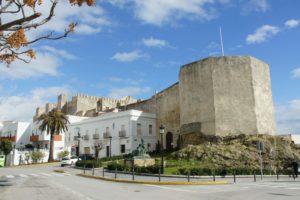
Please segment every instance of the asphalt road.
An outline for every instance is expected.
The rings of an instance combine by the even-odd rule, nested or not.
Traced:
[[[160,200],[177,200],[175,199],[186,200],[203,199],[207,200],[212,199],[216,200],[237,199],[249,200],[258,199],[268,200],[285,199],[298,200],[300,196],[300,180],[292,181],[291,180],[285,181],[250,182],[246,182],[224,185],[178,185],[174,186],[166,185],[143,185],[119,183],[109,182],[79,177],[75,175],[76,171],[70,170],[65,174],[56,173],[52,171],[61,167],[53,166],[41,166],[37,167],[0,168],[0,174],[2,182],[5,180],[13,185],[9,186],[0,186],[0,200],[14,200],[18,199],[31,200],[105,200],[121,200],[125,199],[136,200]]]

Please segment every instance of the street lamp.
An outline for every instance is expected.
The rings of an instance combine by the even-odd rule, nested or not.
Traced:
[[[165,128],[162,124],[159,129],[160,129],[161,141],[161,150],[160,148],[161,152],[161,172],[163,175],[164,171],[164,164],[163,149],[163,135],[165,131]]]
[[[80,150],[80,139],[81,137],[80,132],[80,128],[78,127],[74,128],[77,130],[77,134],[78,146],[78,160],[79,162]]]
[[[111,159],[111,151],[112,147],[111,149],[112,136],[107,137],[110,139],[110,145],[109,156]]]

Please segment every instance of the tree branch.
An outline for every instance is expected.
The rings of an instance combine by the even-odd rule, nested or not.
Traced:
[[[31,21],[41,16],[41,13],[36,13],[28,17],[23,18],[7,23],[0,26],[0,31],[4,31],[8,29],[13,26],[17,25],[21,25],[25,22]]]

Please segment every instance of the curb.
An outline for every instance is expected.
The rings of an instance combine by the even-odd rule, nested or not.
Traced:
[[[127,183],[136,184],[143,184],[160,185],[220,185],[227,184],[227,182],[226,181],[222,181],[210,182],[211,181],[203,182],[164,182],[146,181],[140,181],[122,180],[117,180],[109,178],[107,178],[96,176],[81,174],[77,174],[77,176],[81,176],[82,177],[95,179],[108,181],[113,182]]]
[[[66,171],[64,170],[53,170],[54,172],[59,173],[66,173]]]
[[[61,163],[59,162],[51,162],[49,163],[45,162],[47,163],[43,163],[29,164],[24,164],[20,165],[8,166],[8,168],[12,168],[25,167],[35,167],[40,166],[51,165],[55,165]]]

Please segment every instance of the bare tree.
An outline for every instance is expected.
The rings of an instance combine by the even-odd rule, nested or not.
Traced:
[[[34,50],[29,46],[32,44],[44,39],[53,40],[57,40],[66,37],[73,32],[77,23],[71,22],[61,35],[57,35],[53,32],[46,33],[46,34],[30,40],[27,40],[26,33],[32,29],[35,29],[45,24],[51,20],[55,14],[55,9],[60,0],[46,0],[50,2],[51,6],[49,8],[48,13],[45,17],[41,12],[38,12],[36,8],[44,4],[43,0],[0,0],[0,62],[3,62],[9,65],[9,64],[17,59],[21,60],[27,63],[36,57]],[[72,5],[81,6],[85,3],[89,6],[93,6],[96,0],[68,0]],[[2,24],[2,18],[9,19],[6,23]]]

